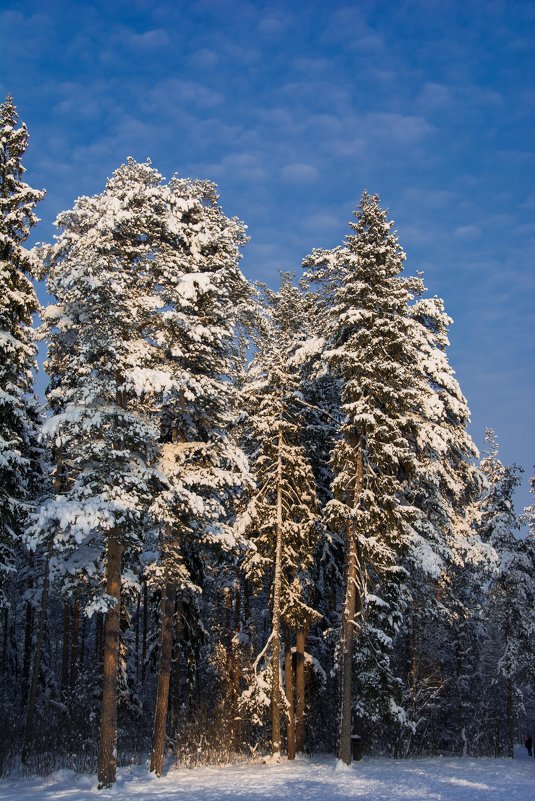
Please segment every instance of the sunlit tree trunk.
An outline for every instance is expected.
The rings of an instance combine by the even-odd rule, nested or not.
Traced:
[[[353,521],[349,520],[346,527],[346,553],[345,562],[346,586],[342,620],[340,657],[341,661],[341,688],[339,742],[339,758],[347,765],[351,764],[352,681],[352,669],[357,608],[361,607],[362,601],[357,585],[358,573],[360,569],[356,535]],[[361,494],[363,479],[363,458],[362,449],[359,445],[356,450],[356,472],[354,489],[348,492],[348,508],[353,508]]]
[[[291,646],[291,630],[288,622],[286,620],[285,625],[285,690],[288,712],[287,735],[287,752],[288,760],[295,760],[296,752],[296,738],[295,725],[294,702],[293,662]]]
[[[111,531],[108,538],[107,573],[106,592],[115,602],[106,614],[104,628],[104,643],[102,697],[98,762],[98,778],[99,788],[112,787],[116,778],[117,705],[117,684],[119,653],[121,599],[121,564],[123,547],[116,537],[117,532]]]
[[[159,661],[157,693],[156,698],[150,770],[158,776],[162,776],[165,748],[167,715],[168,711],[173,642],[173,620],[175,609],[175,587],[168,583],[165,588],[165,594],[161,604],[160,657]]]
[[[279,761],[281,749],[281,729],[280,725],[281,705],[280,670],[280,655],[281,639],[280,632],[282,564],[283,519],[282,496],[282,432],[278,433],[277,484],[277,507],[276,530],[276,541],[273,588],[272,651],[272,696],[271,701],[272,723],[272,755],[274,760]]]
[[[296,632],[296,749],[297,753],[303,752],[305,740],[305,648],[306,634],[304,625],[298,625]]]

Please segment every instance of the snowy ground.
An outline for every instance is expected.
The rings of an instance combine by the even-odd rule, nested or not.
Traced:
[[[68,771],[59,771],[45,778],[7,779],[0,783],[0,801],[92,801],[109,798],[118,801],[267,801],[278,799],[289,801],[344,801],[349,798],[364,801],[533,801],[535,797],[535,759],[528,760],[526,750],[520,749],[516,760],[467,759],[447,758],[398,761],[372,758],[350,768],[342,768],[329,758],[299,759],[293,763],[283,762],[279,765],[254,764],[216,768],[207,767],[170,771],[163,779],[156,779],[140,766],[120,770],[116,786],[110,791],[97,791],[95,777],[84,776]]]

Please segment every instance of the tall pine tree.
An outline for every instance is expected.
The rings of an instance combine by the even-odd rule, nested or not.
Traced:
[[[44,197],[44,192],[33,189],[22,180],[25,170],[21,162],[28,143],[28,131],[24,124],[19,125],[16,108],[10,96],[0,107],[0,609],[6,608],[8,601],[6,583],[16,570],[15,553],[19,546],[30,508],[42,480],[37,439],[39,419],[36,403],[32,396],[36,351],[31,327],[33,314],[38,311],[39,305],[31,280],[37,264],[23,244],[38,219],[34,213],[34,207]]]

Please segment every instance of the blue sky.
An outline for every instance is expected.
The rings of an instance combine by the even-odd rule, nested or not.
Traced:
[[[393,218],[407,256],[407,271],[423,270],[430,293],[442,296],[453,319],[451,359],[472,409],[472,436],[480,446],[485,426],[492,426],[500,437],[503,461],[521,463],[529,476],[535,459],[533,413],[535,406],[534,354],[535,124],[535,4],[529,0],[401,0],[337,2],[290,2],[114,0],[87,3],[76,0],[4,0],[0,6],[0,94],[13,93],[21,117],[29,125],[31,142],[26,161],[29,182],[49,193],[39,209],[42,221],[33,239],[50,240],[56,213],[71,206],[76,196],[102,191],[107,176],[130,155],[140,160],[150,157],[160,173],[210,178],[219,184],[224,212],[246,220],[251,238],[242,262],[247,276],[277,284],[278,269],[300,270],[301,259],[313,248],[339,245],[363,188],[378,193]],[[530,499],[525,489],[519,499],[522,505]]]

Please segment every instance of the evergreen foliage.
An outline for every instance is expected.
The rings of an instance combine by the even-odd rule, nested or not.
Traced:
[[[101,194],[80,198],[57,218],[58,237],[30,252],[24,248],[42,193],[24,184],[22,160],[29,137],[10,97],[0,107],[0,585],[1,636],[0,773],[14,768],[20,755],[30,770],[48,771],[63,765],[98,773],[101,788],[114,784],[116,764],[151,754],[150,769],[160,776],[171,754],[181,765],[226,761],[269,751],[275,760],[307,750],[336,750],[345,762],[351,761],[351,733],[368,753],[512,754],[516,730],[535,713],[535,548],[532,505],[521,519],[513,507],[520,469],[503,465],[491,431],[482,463],[467,430],[470,412],[447,356],[450,319],[440,298],[427,298],[422,276],[404,276],[405,255],[378,196],[364,193],[345,241],[333,250],[314,250],[305,260],[305,278],[297,287],[286,273],[277,292],[260,284],[255,293],[240,271],[240,248],[247,242],[244,223],[223,213],[214,183],[175,177],[167,181],[148,163],[129,160],[113,173]],[[32,391],[35,351],[32,319],[39,308],[32,281],[44,277],[53,300],[42,313],[40,336],[48,342],[46,418],[42,423]]]
[[[12,98],[8,96],[0,108],[0,609],[9,605],[7,586],[9,579],[19,568],[21,538],[29,512],[42,486],[42,471],[38,441],[39,414],[32,394],[36,351],[31,319],[40,307],[31,280],[35,272],[36,261],[23,245],[33,227],[38,221],[33,209],[44,196],[44,191],[34,190],[22,180],[25,170],[22,161],[28,142],[28,131],[23,123],[18,126],[18,115]]]

